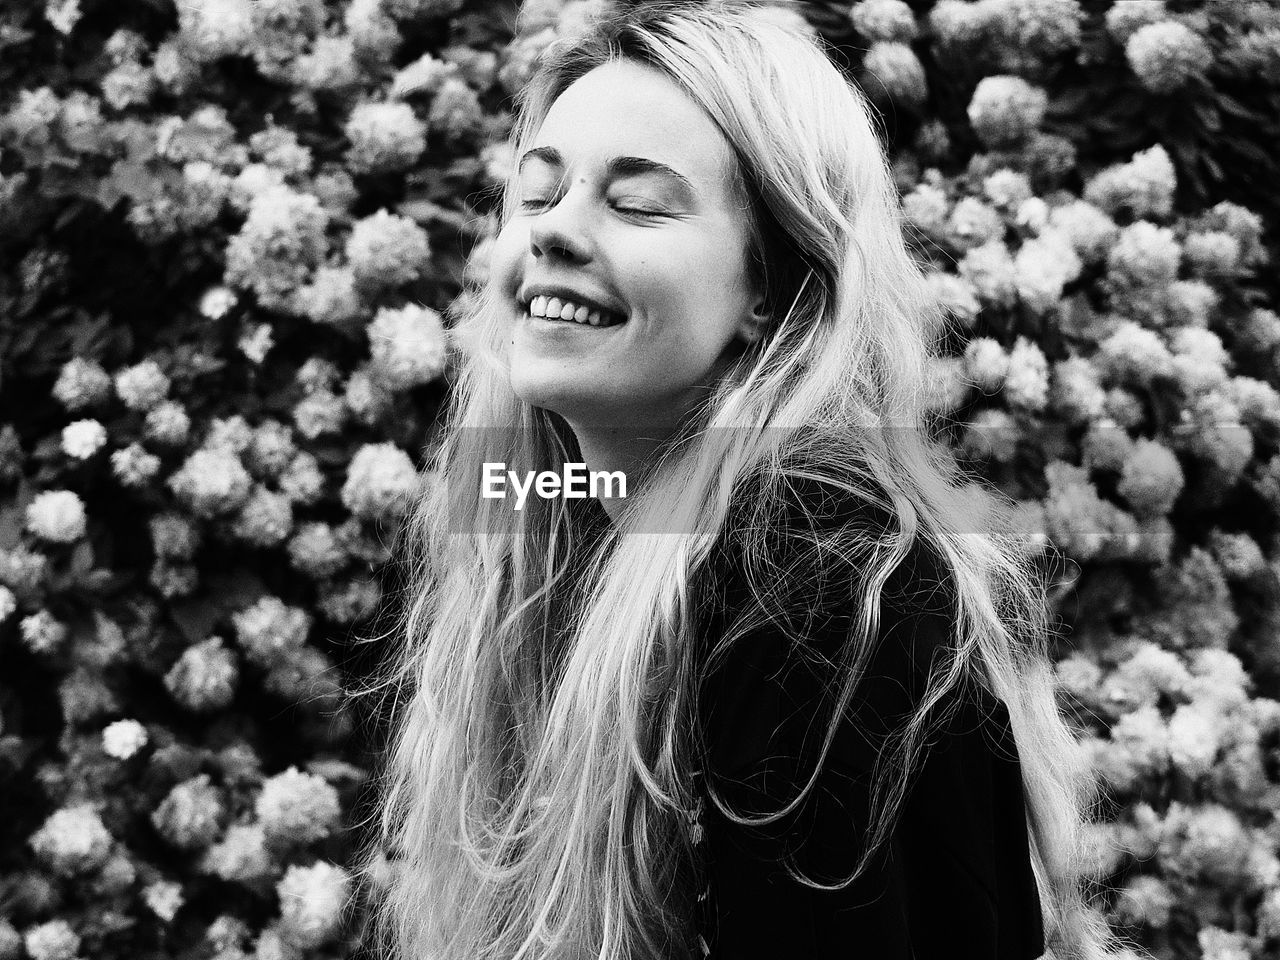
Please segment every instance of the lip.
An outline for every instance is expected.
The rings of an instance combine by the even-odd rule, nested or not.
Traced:
[[[518,304],[527,311],[529,302],[538,295],[554,297],[596,310],[621,316],[624,323],[630,318],[626,310],[611,304],[607,299],[590,294],[565,284],[537,283],[530,283],[520,288],[518,296]]]
[[[545,317],[529,315],[526,310],[524,314],[525,321],[531,330],[543,334],[554,335],[560,330],[577,331],[592,331],[598,334],[614,330],[619,330],[627,324],[620,323],[602,327],[593,327],[588,324],[582,324],[574,321],[558,320],[549,320]]]

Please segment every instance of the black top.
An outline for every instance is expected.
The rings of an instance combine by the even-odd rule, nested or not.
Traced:
[[[869,818],[871,773],[883,737],[915,712],[937,647],[951,642],[955,616],[940,559],[918,545],[883,587],[876,650],[837,731],[818,780],[797,810],[767,826],[742,826],[724,817],[704,790],[708,778],[731,808],[741,814],[773,813],[795,797],[813,769],[833,704],[823,691],[840,678],[830,662],[850,629],[858,571],[833,561],[815,578],[801,565],[826,529],[867,513],[802,489],[795,495],[812,511],[820,504],[816,528],[793,506],[767,548],[783,575],[770,584],[787,597],[802,596],[803,620],[788,622],[790,636],[768,620],[744,624],[744,614],[766,615],[746,574],[733,520],[698,578],[700,662],[710,667],[698,690],[698,728],[706,749],[694,775],[701,801],[690,820],[698,871],[697,929],[702,953],[713,960],[831,960],[856,956],[885,960],[1037,960],[1045,951],[1040,904],[1031,868],[1019,760],[1005,703],[972,684],[931,715],[938,718],[891,835],[866,873],[840,891],[815,890],[788,877],[784,860],[789,854],[804,875],[828,886],[849,876],[862,850]],[[709,653],[731,629],[737,635],[724,658],[708,665]],[[583,507],[596,525],[608,525],[607,516],[596,500]]]
[[[972,683],[932,714],[937,720],[893,831],[867,871],[841,891],[814,890],[789,877],[783,860],[789,853],[804,876],[829,886],[850,876],[864,847],[873,765],[883,738],[911,715],[920,701],[936,647],[951,643],[955,617],[940,559],[919,544],[882,590],[878,645],[833,740],[818,780],[797,810],[767,826],[744,826],[727,819],[704,793],[695,833],[705,887],[698,921],[703,953],[714,960],[825,960],[856,955],[886,960],[1033,960],[1045,952],[1040,904],[1030,862],[1019,761],[1006,704]],[[789,622],[791,638],[765,617],[743,570],[741,551],[730,536],[713,555],[702,630],[703,656],[750,610],[757,614],[701,684],[698,720],[707,745],[699,785],[712,778],[721,797],[739,814],[773,813],[795,797],[813,770],[834,703],[822,691],[840,678],[830,661],[852,624],[857,571],[834,561],[816,578],[795,561],[811,557],[820,533],[852,516],[848,507],[820,513],[815,531],[795,509],[788,512],[784,532],[768,541],[783,581],[793,568],[803,582],[772,582],[787,597],[803,592],[804,620]],[[812,509],[817,502],[810,494],[798,493]]]

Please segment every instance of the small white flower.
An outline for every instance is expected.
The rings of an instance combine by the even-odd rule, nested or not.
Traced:
[[[61,448],[68,456],[81,460],[91,458],[107,442],[107,433],[102,424],[94,419],[83,419],[70,424],[61,432]]]
[[[373,173],[407,169],[416,162],[426,147],[427,125],[417,117],[412,107],[405,103],[392,101],[384,103],[363,102],[354,108],[345,127],[345,133],[351,144],[347,156],[349,166],[354,172]]]
[[[210,60],[239,53],[253,41],[255,29],[253,7],[251,0],[177,0],[179,29],[194,52],[204,59]]]
[[[277,886],[280,901],[282,933],[296,946],[305,949],[315,949],[334,936],[339,930],[348,899],[350,877],[342,867],[320,860],[310,867],[290,866]]]
[[[54,397],[70,410],[75,410],[94,404],[106,398],[111,387],[111,378],[97,362],[74,358],[63,365],[52,392]]]
[[[52,490],[39,493],[28,506],[26,512],[26,521],[28,529],[38,536],[51,542],[70,543],[82,537],[86,533],[87,519],[84,505],[78,495],[69,490]]]
[[[216,710],[228,705],[234,699],[239,672],[234,654],[224,647],[221,637],[214,636],[187,649],[165,676],[165,685],[178,703],[195,712]]]
[[[268,836],[294,843],[308,843],[327,837],[337,828],[341,812],[338,793],[327,781],[316,775],[299,771],[296,767],[291,767],[283,772],[267,779],[256,802],[255,811]]]
[[[1018,205],[1014,214],[1015,223],[1026,228],[1031,232],[1038,235],[1045,229],[1049,218],[1049,207],[1042,198],[1033,196],[1021,201]]]
[[[113,472],[123,486],[139,488],[150,482],[159,471],[161,464],[159,457],[146,451],[141,445],[136,442],[111,454]]]
[[[352,459],[341,495],[343,503],[356,515],[367,519],[390,518],[399,514],[407,504],[407,499],[418,487],[419,480],[417,471],[407,453],[391,442],[363,445]]]
[[[230,238],[226,250],[226,280],[232,286],[251,290],[263,307],[275,310],[287,309],[293,295],[309,278],[311,272],[323,261],[327,248],[325,233],[329,218],[318,197],[273,182],[253,196],[247,217],[240,231]],[[273,181],[282,177],[278,170],[262,166],[265,176]]]
[[[29,929],[24,936],[24,943],[31,960],[76,960],[82,941],[65,920],[52,920]]]
[[[18,608],[16,596],[8,586],[0,585],[0,625],[15,613]]]
[[[848,15],[858,33],[871,40],[908,42],[916,38],[918,30],[912,10],[904,0],[859,0],[850,9]]]
[[[181,404],[176,401],[164,401],[147,413],[144,422],[144,436],[163,444],[176,445],[184,443],[189,436],[191,425],[190,418]]]
[[[991,337],[979,337],[972,340],[967,344],[964,353],[965,371],[978,387],[987,391],[999,390],[1009,370],[1009,358],[1000,344]]]
[[[393,98],[401,98],[416,93],[434,93],[446,77],[457,71],[454,66],[434,56],[429,52],[398,71],[393,78],[390,91]]]
[[[201,861],[200,869],[228,880],[237,881],[252,880],[270,875],[273,869],[273,858],[267,847],[266,835],[260,823],[231,825],[222,840],[207,850]]]
[[[148,411],[165,399],[170,387],[170,381],[154,360],[145,360],[117,373],[115,377],[115,384],[117,393],[124,404],[132,410]]]
[[[49,816],[37,832],[32,835],[29,842],[37,857],[59,875],[70,876],[93,871],[106,862],[110,854],[112,836],[93,807],[87,804],[62,808]]]
[[[24,644],[36,654],[47,654],[61,647],[68,635],[69,631],[66,625],[57,619],[47,610],[40,610],[35,613],[25,617],[20,621],[19,630]]]
[[[1135,74],[1146,89],[1158,94],[1169,94],[1181,88],[1192,79],[1202,77],[1213,63],[1213,54],[1206,41],[1182,22],[1170,20],[1144,25],[1131,35],[1125,45],[1126,57]]]
[[[232,615],[232,624],[242,649],[250,660],[266,669],[276,668],[305,644],[312,622],[305,610],[287,605],[277,597],[268,595],[260,598],[253,604]]]
[[[1060,301],[1065,286],[1079,275],[1082,265],[1066,235],[1049,232],[1023,243],[1015,257],[1016,283],[1020,300],[1033,311],[1042,314],[1050,310]]]
[[[1040,126],[1048,107],[1048,95],[1043,89],[1033,86],[1017,76],[999,75],[982,78],[975,89],[967,111],[972,126],[981,141],[988,147],[1001,147],[1022,140]]]
[[[169,881],[157,881],[147,886],[143,891],[143,900],[152,911],[161,919],[167,923],[172,921],[177,912],[185,902],[180,883]]]
[[[411,219],[381,209],[375,213],[356,222],[353,226],[345,247],[345,251],[356,280],[367,287],[377,288],[397,286],[417,279],[426,264],[430,253],[429,239],[426,231]]]
[[[201,516],[210,517],[226,513],[240,506],[250,494],[252,480],[235,452],[224,447],[197,450],[169,480],[169,487],[181,501]]]
[[[79,21],[82,15],[79,4],[79,0],[51,0],[45,11],[46,20],[61,34],[68,35]]]
[[[402,390],[430,382],[443,372],[447,358],[447,333],[443,326],[441,315],[430,308],[413,304],[408,304],[398,309],[380,309],[368,329],[372,362],[369,368],[389,390]]]
[[[200,301],[199,310],[202,315],[208,319],[213,320],[221,319],[235,304],[237,300],[236,294],[229,287],[219,285],[211,288],[205,292]]]
[[[241,352],[255,365],[261,365],[274,343],[272,326],[268,323],[262,323],[253,327],[240,338],[237,345]]]
[[[124,719],[113,722],[102,731],[103,748],[109,756],[122,760],[130,758],[146,745],[149,739],[145,727],[136,720]]]
[[[1008,370],[1004,386],[1006,397],[1011,405],[1033,411],[1043,409],[1047,402],[1049,386],[1048,364],[1045,356],[1038,346],[1020,335],[1009,354]]]

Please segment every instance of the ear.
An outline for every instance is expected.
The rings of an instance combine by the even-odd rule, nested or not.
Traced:
[[[749,314],[744,316],[739,326],[739,335],[746,343],[754,343],[761,339],[769,326],[771,319],[766,309],[764,301],[760,298],[752,308]]]

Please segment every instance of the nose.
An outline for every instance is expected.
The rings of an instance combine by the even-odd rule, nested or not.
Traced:
[[[549,256],[563,259],[576,263],[590,262],[589,216],[586,206],[586,183],[579,183],[580,190],[571,188],[555,203],[544,207],[532,221],[530,228],[530,249],[535,258]]]

